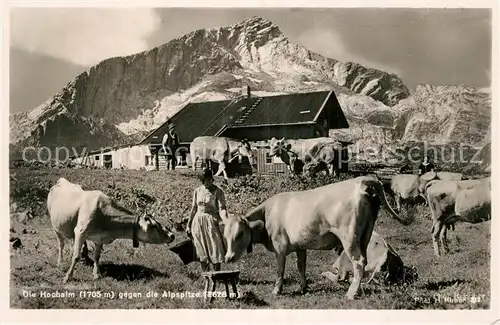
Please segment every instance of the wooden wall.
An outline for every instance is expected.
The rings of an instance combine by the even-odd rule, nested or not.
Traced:
[[[230,128],[225,131],[222,136],[238,139],[242,139],[246,138],[250,141],[257,141],[268,140],[273,137],[280,138],[284,137],[290,139],[310,138],[318,136],[316,132],[318,127],[314,124],[304,124],[302,125],[288,125],[266,126],[260,126],[236,128]]]
[[[286,174],[290,173],[288,166],[282,162],[280,158],[274,157],[269,158],[269,152],[267,148],[258,148],[255,152],[256,168],[257,172],[263,174]]]

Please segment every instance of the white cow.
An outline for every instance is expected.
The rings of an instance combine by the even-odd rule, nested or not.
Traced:
[[[390,183],[390,192],[394,197],[397,207],[396,211],[401,212],[401,203],[413,200],[420,196],[426,200],[425,189],[426,184],[434,180],[459,180],[463,179],[463,174],[459,173],[445,172],[435,172],[431,171],[422,175],[410,174],[398,174],[393,176]]]
[[[283,162],[288,165],[292,173],[296,173],[293,167],[297,159],[304,164],[312,160],[311,157],[314,157],[321,150],[323,144],[330,144],[336,148],[341,144],[332,138],[326,137],[322,137],[306,139],[284,139],[286,138],[278,139],[273,136],[268,142],[270,148],[268,153],[272,156],[280,157]]]
[[[193,140],[190,146],[190,152],[193,170],[196,171],[196,162],[198,158],[205,160],[207,163],[211,161],[215,162],[219,164],[218,170],[214,176],[219,176],[222,172],[226,180],[228,178],[225,170],[227,161],[230,161],[232,155],[237,153],[241,156],[245,156],[250,160],[253,156],[252,148],[249,142],[245,140],[236,140],[224,137],[200,136]]]
[[[72,277],[75,268],[80,256],[80,252],[87,239],[95,243],[93,276],[95,280],[100,277],[99,268],[99,260],[103,244],[108,244],[117,239],[133,239],[133,247],[138,247],[138,241],[154,244],[171,243],[175,237],[166,227],[148,215],[136,215],[118,204],[103,192],[96,190],[89,191],[83,190],[81,186],[70,182],[62,177],[50,190],[47,200],[47,205],[52,225],[59,241],[58,267],[62,266],[63,252],[66,237],[74,240],[72,263],[62,282],[67,283]]]
[[[340,159],[339,155],[341,154],[342,146],[341,142],[325,142],[314,145],[306,155],[305,160],[305,164],[303,170],[305,175],[314,174],[324,169],[330,175],[337,175],[341,166],[339,166]]]
[[[390,244],[379,234],[374,230],[367,248],[367,264],[365,268],[365,277],[370,279],[365,283],[370,283],[375,277],[383,272],[385,272],[387,280],[394,281],[402,280],[404,276],[404,265],[402,260]],[[352,264],[344,250],[342,252],[335,262],[332,267],[332,272],[323,272],[321,275],[335,282],[346,280],[347,275],[352,272]]]
[[[242,217],[229,217],[225,222],[224,236],[227,243],[226,262],[236,261],[253,243],[262,243],[269,251],[274,252],[277,261],[278,275],[273,294],[279,294],[282,290],[286,256],[295,251],[297,255],[297,264],[300,274],[302,291],[306,290],[307,284],[305,273],[306,265],[306,249],[344,251],[352,262],[354,273],[354,279],[347,293],[347,298],[352,299],[358,294],[367,261],[367,249],[381,203],[397,221],[403,222],[387,203],[382,184],[376,177],[364,176],[304,191],[284,192],[271,197]]]
[[[453,227],[456,222],[479,223],[491,219],[491,179],[489,177],[476,180],[448,181],[435,180],[426,185],[427,200],[430,208],[433,221],[432,234],[434,253],[437,257],[441,255],[441,245],[445,252],[448,252],[447,233],[448,228]]]

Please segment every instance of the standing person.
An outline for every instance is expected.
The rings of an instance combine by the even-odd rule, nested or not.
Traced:
[[[172,152],[171,148],[168,144],[169,140],[168,142],[169,133],[168,132],[163,136],[162,145],[166,160],[166,169],[169,170],[170,168],[170,162],[172,159]]]
[[[193,193],[192,207],[187,226],[188,235],[191,235],[203,271],[208,271],[212,264],[214,271],[220,271],[222,262],[224,261],[225,249],[223,238],[220,227],[222,221],[227,219],[227,212],[224,192],[213,183],[213,175],[211,169],[205,169],[201,179],[202,185],[195,189]]]
[[[176,152],[180,144],[173,123],[169,123],[169,131],[164,135],[163,140],[163,148],[167,157],[167,170],[171,167],[174,171],[177,163]]]
[[[177,133],[175,132],[175,128],[173,124],[170,124],[167,143],[171,149],[172,157],[171,155],[172,165],[172,170],[175,170],[175,168],[177,164],[177,158],[176,154],[180,144],[179,141]]]
[[[425,155],[424,160],[419,167],[419,175],[422,175],[430,171],[434,171],[434,165],[430,160],[428,156],[426,156]]]

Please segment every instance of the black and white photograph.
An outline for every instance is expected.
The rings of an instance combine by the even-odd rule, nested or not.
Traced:
[[[4,259],[8,281],[5,295],[11,310],[153,309],[188,310],[493,310],[492,276],[499,270],[492,260],[492,151],[496,65],[497,2],[486,2],[489,7],[379,7],[375,6],[259,7],[176,6],[51,6],[7,5],[3,64],[9,87],[3,86],[4,119],[8,119],[4,149],[6,176],[3,204],[9,209],[9,251]]]

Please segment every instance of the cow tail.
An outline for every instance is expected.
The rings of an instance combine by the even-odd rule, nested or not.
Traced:
[[[380,200],[382,204],[391,215],[394,219],[398,220],[401,224],[406,224],[406,222],[402,219],[400,217],[392,208],[387,201],[386,195],[383,186],[382,182],[378,180],[375,180],[374,187],[376,193]]]

